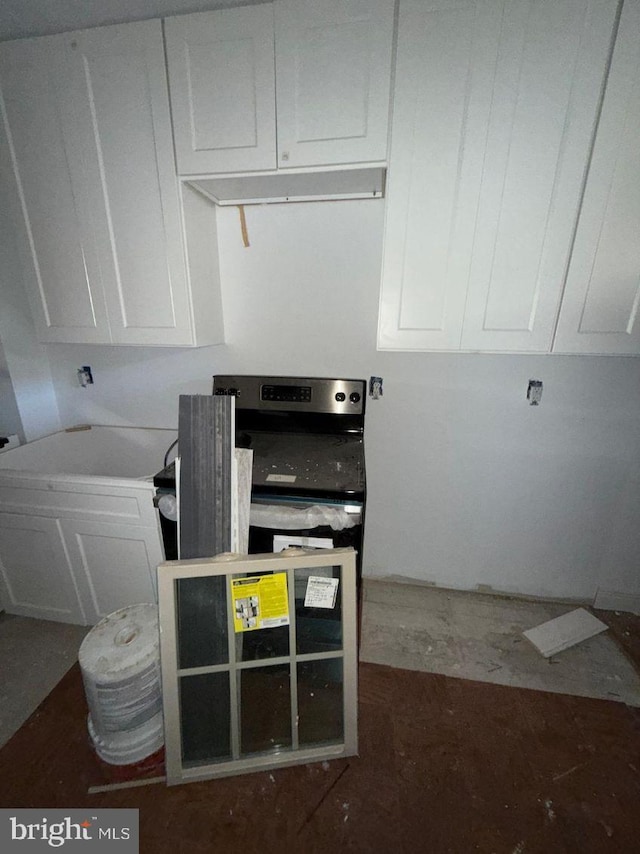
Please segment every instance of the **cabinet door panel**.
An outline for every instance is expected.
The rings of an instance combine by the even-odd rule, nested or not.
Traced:
[[[483,4],[476,15],[476,4],[471,0],[455,3],[425,3],[420,0],[407,0],[400,7],[396,80],[388,188],[378,346],[384,349],[459,349],[491,97],[491,90],[499,38],[501,9],[499,3]]]
[[[157,601],[155,582],[156,568],[163,558],[159,531],[155,528],[142,528],[129,525],[66,519],[60,521],[88,621],[93,624],[114,611],[132,604]]]
[[[14,210],[25,277],[40,340],[91,343],[104,343],[110,340],[94,231],[83,186],[69,166],[69,154],[60,112],[60,99],[66,84],[52,68],[50,42],[38,39],[0,45],[0,74],[4,131],[0,154],[4,179],[13,171],[17,189],[6,186],[5,199],[17,199]]]
[[[462,349],[549,351],[581,193],[608,57],[616,7],[615,2],[589,2],[585,0],[520,0],[506,4],[497,65],[462,341]]]
[[[165,31],[178,170],[182,174],[266,170],[275,168],[275,103],[273,11],[270,3],[261,6],[217,11],[170,18],[165,23]]]
[[[607,62],[616,9],[615,0],[530,0],[426,3],[408,0],[401,5],[379,336],[379,346],[394,349],[441,349],[549,351]]]
[[[113,343],[127,344],[192,344],[190,310],[182,242],[182,227],[172,147],[169,110],[160,21],[151,21],[67,35],[58,60],[69,82],[65,98],[65,120],[73,131],[74,163],[83,165],[85,180],[101,238],[99,248]]]
[[[632,2],[624,5],[597,133],[573,250],[554,346],[554,352],[640,354],[640,323],[638,319],[640,300],[640,112],[640,3]]]
[[[35,516],[12,514],[0,514],[0,590],[2,594],[2,604],[7,612],[35,618],[81,624],[86,622],[79,602],[72,571],[64,545],[59,520]]]
[[[276,61],[278,140],[278,168],[377,161],[386,160],[390,88],[394,6],[393,0],[323,0],[279,0],[276,4]]]

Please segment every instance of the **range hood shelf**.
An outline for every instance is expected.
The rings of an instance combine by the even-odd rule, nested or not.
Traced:
[[[382,167],[302,173],[284,172],[225,177],[183,177],[182,180],[219,206],[350,199],[381,198],[384,194],[386,168]]]

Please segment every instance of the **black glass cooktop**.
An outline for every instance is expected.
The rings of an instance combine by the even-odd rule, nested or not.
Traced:
[[[321,494],[341,496],[362,496],[365,490],[364,448],[362,436],[314,434],[303,433],[286,435],[265,432],[251,434],[249,447],[253,449],[253,492],[281,490],[293,494]]]
[[[366,487],[363,439],[361,435],[338,435],[303,433],[288,434],[268,432],[243,432],[238,435],[237,445],[250,448],[254,451],[253,462],[252,489],[255,494],[278,493],[285,495],[318,497],[363,499]],[[154,477],[156,487],[175,488],[175,467],[173,462]]]

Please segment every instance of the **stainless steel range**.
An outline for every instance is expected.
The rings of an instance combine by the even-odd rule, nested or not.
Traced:
[[[252,504],[249,550],[254,553],[278,550],[289,545],[328,547],[353,546],[358,552],[358,573],[360,577],[366,491],[364,444],[364,427],[366,384],[364,380],[297,377],[218,375],[213,377],[213,394],[232,394],[236,399],[236,445],[253,449]]]
[[[294,544],[309,547],[336,547],[351,546],[357,550],[358,580],[361,575],[366,489],[364,430],[366,382],[359,379],[343,379],[231,375],[215,375],[213,379],[213,394],[233,395],[236,400],[236,445],[253,449],[252,504],[249,549],[251,553],[271,552]],[[162,518],[166,558],[177,557],[175,523]],[[175,475],[172,464],[153,478],[159,492],[175,492]]]

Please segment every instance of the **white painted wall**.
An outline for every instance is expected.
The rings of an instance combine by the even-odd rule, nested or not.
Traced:
[[[364,201],[250,207],[246,209],[251,247],[242,248],[237,209],[222,209],[218,215],[227,345],[193,351],[52,345],[48,349],[63,426],[80,422],[176,428],[179,393],[210,393],[212,374],[230,372],[384,377],[384,398],[368,405],[366,435],[368,494],[364,573],[377,576],[398,575],[463,589],[486,585],[502,591],[590,600],[598,588],[640,594],[640,459],[640,358],[378,353],[375,344],[384,202]],[[525,397],[529,378],[544,380],[542,406],[530,408]],[[96,385],[83,390],[77,384],[75,370],[84,363],[92,366]]]

